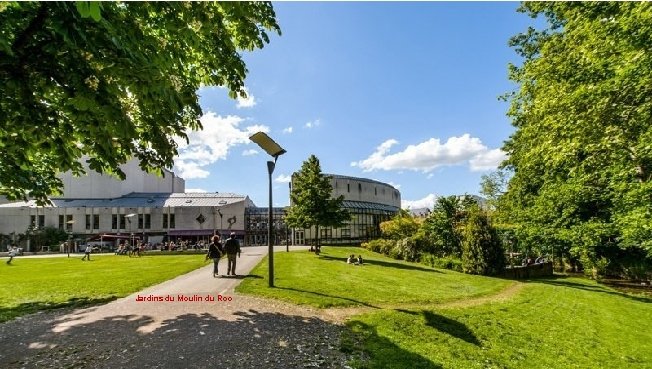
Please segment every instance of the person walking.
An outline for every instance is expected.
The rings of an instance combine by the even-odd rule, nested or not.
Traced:
[[[83,261],[87,259],[90,261],[90,255],[92,251],[92,247],[89,245],[87,245],[85,249],[85,254],[84,256],[81,260]]]
[[[222,246],[220,242],[220,238],[218,235],[214,235],[210,244],[207,252],[206,259],[211,258],[214,264],[213,273],[213,277],[219,277],[218,270],[218,266],[220,258],[222,254]]]
[[[225,242],[224,249],[227,255],[228,262],[227,269],[227,275],[231,275],[235,276],[236,264],[236,253],[239,258],[241,251],[239,242],[236,238],[235,232],[230,232],[230,238]]]
[[[6,262],[6,264],[10,265],[18,250],[17,249],[15,245],[12,245],[8,250],[8,254],[9,258]]]

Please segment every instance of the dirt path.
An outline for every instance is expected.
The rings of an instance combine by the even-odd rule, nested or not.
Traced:
[[[383,309],[430,309],[463,308],[475,306],[489,303],[506,301],[512,298],[517,294],[525,287],[525,283],[515,282],[496,294],[485,296],[454,301],[441,303],[427,304],[387,304],[374,307],[363,307],[335,308],[325,309],[321,310],[321,314],[324,319],[334,322],[342,323],[351,317],[355,315],[366,313]]]

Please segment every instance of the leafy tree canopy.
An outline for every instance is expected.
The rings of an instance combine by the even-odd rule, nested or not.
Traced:
[[[510,217],[521,226],[520,232],[531,238],[544,235],[546,239],[574,245],[576,254],[593,250],[604,245],[643,246],[652,249],[652,83],[652,4],[648,2],[526,2],[520,9],[533,17],[544,16],[548,21],[548,28],[541,30],[529,29],[511,39],[511,44],[524,59],[521,66],[510,65],[510,79],[518,84],[518,89],[505,97],[511,102],[509,113],[516,131],[505,144],[504,149],[510,155],[505,165],[514,172],[505,196],[510,208]]]
[[[197,90],[201,85],[226,86],[231,97],[245,96],[244,83],[247,70],[239,52],[263,47],[269,40],[267,31],[280,32],[272,5],[266,2],[4,2],[0,6],[0,150],[4,154],[0,162],[0,194],[11,199],[35,198],[41,203],[46,202],[49,195],[59,193],[64,185],[56,176],[60,172],[84,173],[80,159],[87,156],[91,170],[125,177],[118,166],[133,157],[139,158],[142,169],[161,173],[161,168],[172,166],[177,150],[174,136],[187,140],[186,130],[201,129]]]
[[[287,224],[295,228],[309,228],[313,226],[335,227],[342,227],[346,221],[350,220],[350,214],[342,205],[344,197],[340,196],[336,198],[332,198],[332,194],[331,177],[326,176],[322,173],[319,161],[315,155],[311,155],[302,165],[301,169],[292,175],[292,187],[290,195],[291,201],[291,205],[286,218]]]

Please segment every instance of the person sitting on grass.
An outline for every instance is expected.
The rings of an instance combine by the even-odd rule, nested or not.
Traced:
[[[354,254],[351,254],[347,259],[347,264],[355,264],[356,262],[356,260]]]
[[[363,265],[363,260],[361,255],[359,255],[357,259],[357,260],[356,264],[361,265]]]

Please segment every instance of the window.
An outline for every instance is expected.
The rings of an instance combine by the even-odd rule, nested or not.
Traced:
[[[119,228],[122,229],[126,229],[126,219],[125,215],[121,214],[119,216]]]
[[[320,236],[323,238],[327,239],[332,237],[332,229],[330,228],[321,228],[320,231]]]
[[[95,214],[94,216],[93,214],[93,229],[99,229],[100,218],[99,214]]]
[[[42,229],[43,228],[45,227],[45,216],[43,215],[38,215],[38,227]]]
[[[30,226],[35,227],[36,227],[36,216],[34,215],[30,215]]]
[[[112,229],[117,229],[118,227],[118,218],[117,214],[112,214]]]
[[[344,237],[350,237],[350,229],[348,228],[342,228],[341,231],[341,236]]]
[[[90,214],[86,214],[85,217],[85,228],[86,230],[90,230],[91,228],[91,216]]]
[[[347,183],[347,192],[350,192],[350,184]]]
[[[64,215],[59,215],[58,218],[58,229],[63,231],[64,229]]]
[[[375,191],[375,196],[377,196],[378,195],[376,186],[374,189]]]
[[[143,214],[138,214],[138,229],[143,229],[144,227],[143,228],[144,223],[144,219]]]
[[[163,228],[168,228],[168,224],[169,226],[169,228],[175,228],[175,215],[173,214],[164,214],[163,217]]]
[[[359,192],[362,192],[362,187],[360,183],[359,182],[358,187]]]
[[[73,228],[73,222],[74,224],[73,215],[66,215],[66,231],[71,232],[72,232]]]
[[[144,217],[144,228],[146,229],[150,229],[151,227],[151,214],[145,214]]]

